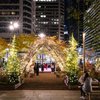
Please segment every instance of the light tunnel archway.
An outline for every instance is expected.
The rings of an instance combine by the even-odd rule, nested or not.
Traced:
[[[64,42],[58,40],[54,37],[46,37],[42,39],[41,38],[37,38],[37,39],[34,43],[34,45],[33,43],[31,47],[30,45],[30,48],[27,53],[23,58],[22,62],[25,63],[23,65],[25,66],[22,66],[28,68],[35,59],[35,57],[41,50],[41,49],[45,51],[45,53],[51,57],[53,57],[55,59],[56,63],[60,68],[63,72],[65,66],[66,66],[65,62],[66,64],[66,50],[64,50],[68,47],[67,46]]]

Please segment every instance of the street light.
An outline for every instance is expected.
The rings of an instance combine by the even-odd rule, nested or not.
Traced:
[[[44,38],[46,35],[43,33],[41,33],[38,35],[40,38]]]
[[[18,22],[10,22],[9,29],[12,31],[18,28],[19,26]]]
[[[18,22],[14,22],[16,21],[12,22],[11,20],[9,27],[9,28],[12,32],[12,34],[10,35],[12,35],[14,30],[18,28],[19,26]],[[10,40],[11,40],[11,39],[10,38]]]
[[[12,32],[14,29],[13,25],[10,25],[9,28]]]
[[[85,65],[85,37],[86,33],[83,33],[83,71],[85,71],[86,70]]]
[[[14,22],[13,25],[15,29],[16,27],[16,30],[19,26],[18,22]]]

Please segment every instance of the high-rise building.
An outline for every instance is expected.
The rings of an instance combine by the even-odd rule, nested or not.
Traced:
[[[86,12],[84,16],[84,32],[86,33],[85,42],[86,49],[91,51],[92,49],[95,53],[95,56],[99,56],[100,58],[100,0],[94,0],[94,1],[90,7]]]
[[[64,0],[36,0],[36,33],[38,34],[43,33],[47,35],[48,36],[56,36],[54,35],[58,36],[59,39],[63,40],[64,36]]]
[[[94,0],[65,0],[65,6],[66,4],[65,9],[65,25],[66,25],[69,37],[73,34],[79,45],[80,47],[82,44],[82,40],[83,26],[84,13],[86,9],[90,6],[93,1]]]
[[[75,39],[76,39],[80,46],[81,43],[82,45],[82,39],[83,25],[83,0],[65,0],[65,6],[66,4],[65,9],[65,25],[66,25],[69,37],[73,34]]]
[[[20,33],[24,33],[29,34],[34,32],[35,30],[35,8],[34,4],[35,6],[35,1],[33,0],[0,0],[0,37],[6,38],[10,38],[12,34],[11,35],[11,30],[9,28],[10,23],[18,22],[19,26],[19,28],[14,30],[13,29],[13,33],[19,34]]]

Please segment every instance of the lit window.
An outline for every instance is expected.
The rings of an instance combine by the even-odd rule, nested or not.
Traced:
[[[46,16],[47,15],[42,15],[39,17],[45,18]]]
[[[38,6],[38,8],[41,8],[41,6]]]
[[[54,22],[54,24],[58,24],[58,22]]]
[[[11,12],[12,15],[15,15],[15,12]]]
[[[56,19],[56,21],[59,21],[59,19]]]
[[[56,22],[53,23],[56,24]]]

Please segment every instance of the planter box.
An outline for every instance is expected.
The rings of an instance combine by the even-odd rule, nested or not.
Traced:
[[[24,83],[24,80],[22,80],[22,81],[18,83],[13,85],[11,84],[4,83],[0,84],[0,90],[12,90],[16,89]]]

